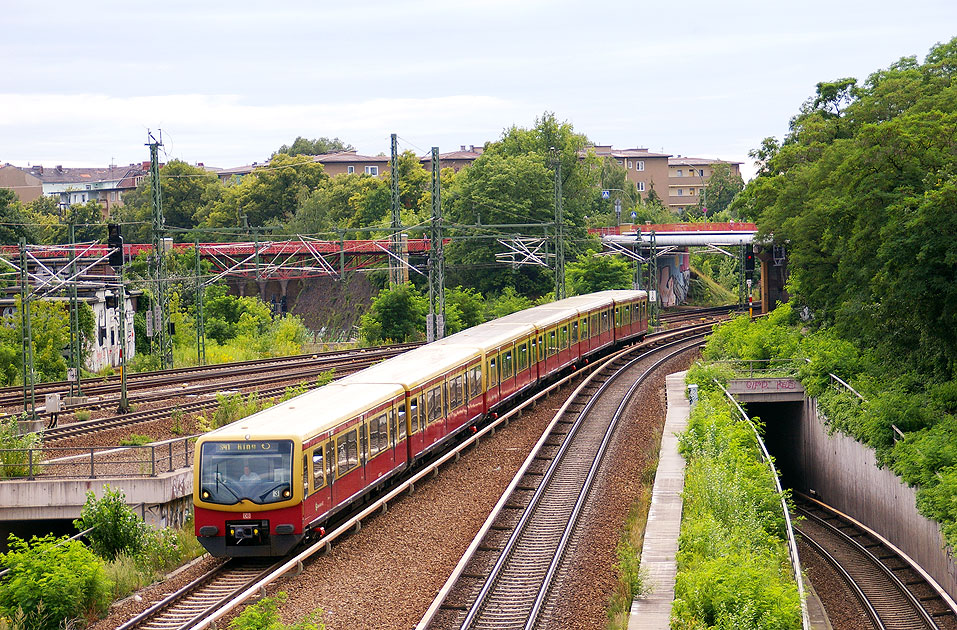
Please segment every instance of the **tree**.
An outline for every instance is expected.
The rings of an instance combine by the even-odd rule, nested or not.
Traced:
[[[347,174],[334,177],[308,195],[299,206],[295,215],[285,228],[289,234],[318,234],[325,233],[326,239],[338,229],[353,229],[387,225],[391,204],[391,198],[388,182],[378,177],[362,174]],[[354,234],[348,238],[356,238],[360,235]]]
[[[29,242],[36,242],[32,226],[26,225],[28,219],[18,198],[12,190],[0,187],[0,244],[7,245],[16,245],[22,237]]]
[[[206,228],[241,227],[244,215],[250,227],[277,227],[294,217],[303,201],[314,191],[325,183],[328,178],[321,164],[303,156],[294,157],[278,152],[267,165],[244,177],[238,185],[226,187],[221,199],[205,206],[199,216],[200,226]]]
[[[370,309],[360,320],[360,336],[372,345],[390,342],[397,343],[421,339],[424,337],[425,317],[428,312],[428,301],[410,282],[381,290],[373,300]]]
[[[338,152],[355,151],[354,147],[350,144],[343,142],[337,138],[331,139],[324,137],[311,140],[298,136],[291,145],[283,145],[270,157],[273,158],[279,154],[285,154],[290,156],[305,155],[320,155],[328,153]]]
[[[588,250],[574,262],[567,265],[566,272],[569,283],[569,287],[571,295],[580,295],[610,289],[624,289],[631,288],[634,274],[633,268],[627,261],[616,256],[598,256],[594,250]]]
[[[716,215],[724,212],[730,205],[734,198],[744,187],[744,182],[740,175],[734,173],[730,164],[718,163],[712,166],[712,173],[708,180],[704,193],[699,199],[697,209],[710,220],[715,220]],[[707,214],[703,212],[707,207]]]
[[[789,133],[780,144],[769,138],[754,155],[763,163],[759,174],[730,206],[740,216],[757,217],[761,235],[788,247],[792,301],[811,307],[817,325],[833,324],[842,335],[927,374],[944,378],[957,372],[957,290],[952,279],[957,277],[957,257],[950,236],[956,228],[952,210],[957,190],[957,159],[949,143],[957,129],[957,39],[934,46],[923,65],[908,57],[870,76],[861,86],[848,79],[818,85],[817,92],[791,121]]]

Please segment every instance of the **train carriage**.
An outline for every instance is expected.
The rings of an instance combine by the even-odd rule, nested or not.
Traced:
[[[467,330],[393,358],[204,435],[197,441],[194,471],[195,528],[200,542],[213,556],[272,556],[285,554],[303,538],[320,530],[329,518],[352,505],[451,440],[504,403],[585,358],[645,334],[647,326],[647,295],[640,291],[606,291],[531,308]]]

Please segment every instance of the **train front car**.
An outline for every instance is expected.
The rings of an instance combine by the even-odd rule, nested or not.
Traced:
[[[199,542],[214,556],[277,556],[285,554],[302,540],[302,490],[293,480],[302,478],[296,439],[273,436],[266,438],[240,433],[227,427],[226,431],[217,431],[201,438],[196,446],[196,460],[194,468],[194,499],[196,532]]]

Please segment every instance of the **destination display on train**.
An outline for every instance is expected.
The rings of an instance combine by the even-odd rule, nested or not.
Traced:
[[[280,453],[288,449],[289,445],[288,441],[275,441],[255,441],[233,442],[222,442],[206,443],[203,448],[209,448],[212,454],[228,452],[243,453],[258,453],[269,452]]]

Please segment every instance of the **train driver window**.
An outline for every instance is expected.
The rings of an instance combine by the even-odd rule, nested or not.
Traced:
[[[338,474],[340,477],[357,467],[359,463],[358,436],[356,428],[336,438]]]
[[[481,396],[483,392],[481,365],[475,365],[470,370],[470,393],[473,399]]]
[[[325,485],[325,470],[323,456],[323,447],[320,445],[315,448],[312,456],[313,492],[321,488]]]

